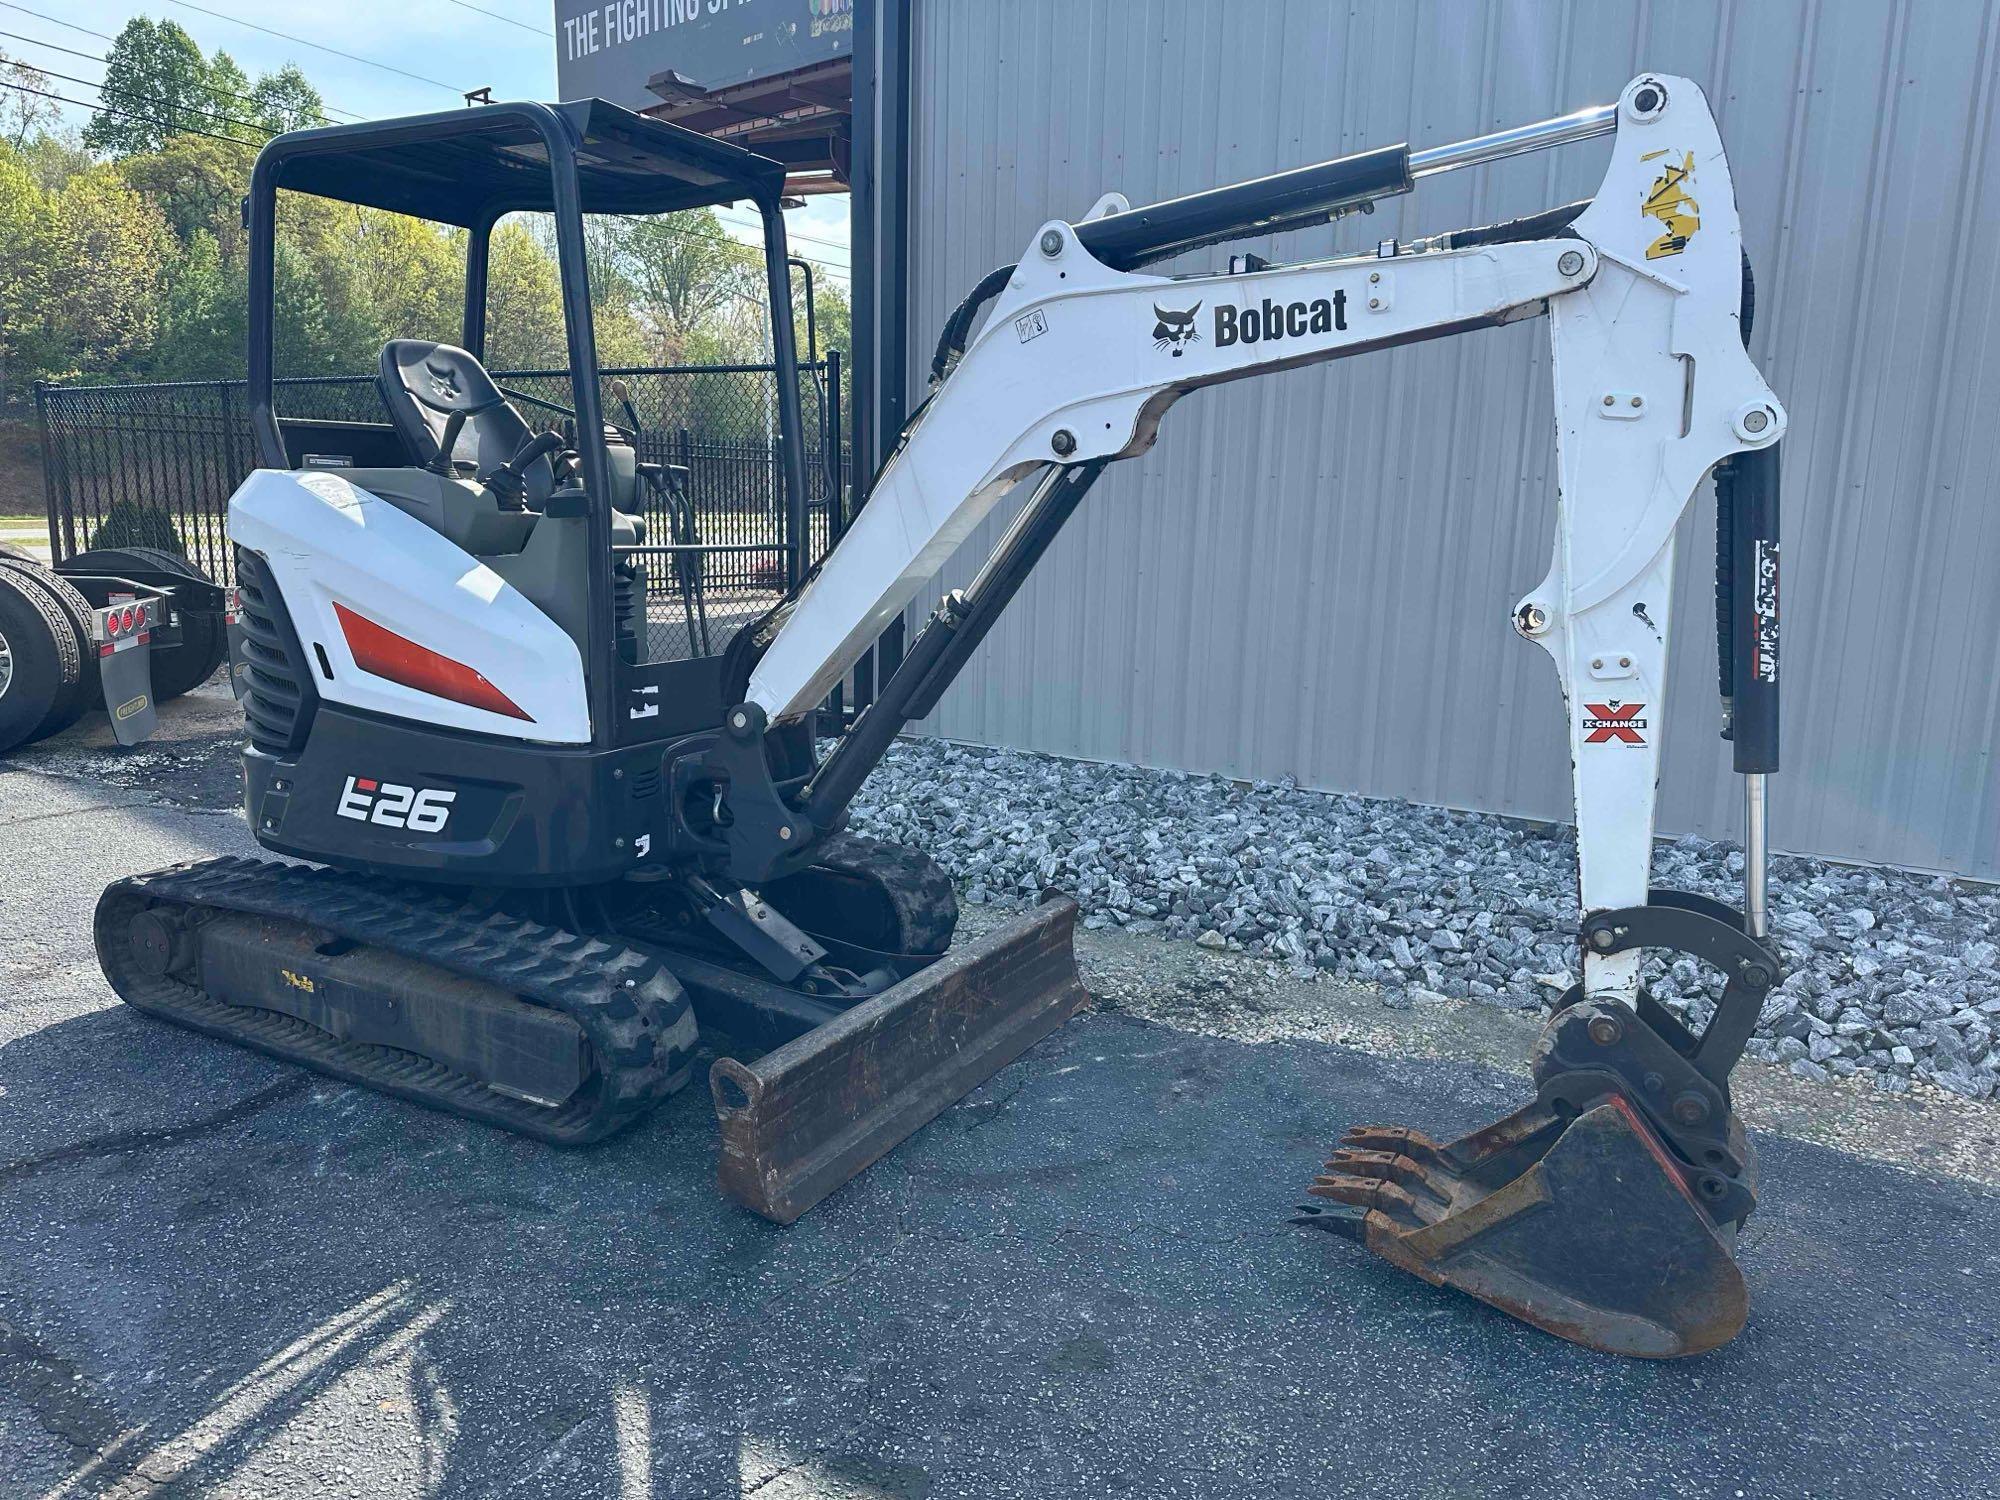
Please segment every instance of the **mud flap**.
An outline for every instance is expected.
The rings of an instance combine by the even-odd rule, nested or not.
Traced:
[[[1077,905],[1063,897],[950,953],[927,968],[750,1064],[724,1057],[714,1065],[709,1080],[722,1132],[718,1184],[727,1195],[768,1219],[788,1225],[1066,1021],[1087,998],[1072,952]]]
[[[230,684],[234,697],[239,701],[243,698],[247,685],[249,662],[244,646],[244,632],[238,621],[237,611],[233,607],[226,615],[226,634]],[[232,589],[231,598],[235,595]]]
[[[152,691],[150,638],[143,634],[117,643],[108,650],[100,649],[100,676],[105,706],[117,744],[128,748],[150,738],[158,724]]]

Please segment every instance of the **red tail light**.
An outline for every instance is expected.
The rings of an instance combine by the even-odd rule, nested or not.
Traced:
[[[531,722],[531,718],[478,671],[397,634],[336,602],[334,608],[355,664],[364,671],[407,687],[496,714]]]
[[[133,606],[127,605],[121,611],[119,628],[121,632],[129,632],[134,626],[137,612]]]

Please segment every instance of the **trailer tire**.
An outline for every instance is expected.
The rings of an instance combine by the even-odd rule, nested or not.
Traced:
[[[181,696],[210,679],[227,655],[227,635],[222,620],[216,615],[181,611],[182,642],[175,648],[155,648],[152,657],[152,685],[154,701],[159,704]],[[114,573],[133,570],[173,575],[205,583],[214,581],[184,557],[161,548],[135,545],[126,547],[93,549],[65,560],[64,568]]]
[[[24,565],[10,558],[0,558],[0,568],[38,588],[67,620],[79,659],[78,678],[66,701],[59,700],[46,721],[29,740],[45,738],[66,729],[96,704],[100,693],[100,676],[93,631],[94,613],[91,605],[68,581],[38,564]]]
[[[0,717],[0,753],[50,732],[59,707],[66,708],[75,700],[82,665],[70,628],[52,598],[13,568],[0,568]]]

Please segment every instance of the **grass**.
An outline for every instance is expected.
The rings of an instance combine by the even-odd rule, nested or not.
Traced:
[[[48,555],[48,530],[46,516],[39,511],[31,514],[22,514],[0,511],[0,541],[24,549],[45,560]]]

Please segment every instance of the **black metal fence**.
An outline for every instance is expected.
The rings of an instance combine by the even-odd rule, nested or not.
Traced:
[[[38,388],[51,540],[56,559],[101,546],[157,546],[180,552],[221,583],[230,581],[231,557],[224,527],[228,497],[256,465],[244,381]],[[637,427],[639,459],[684,466],[686,505],[672,514],[657,496],[645,502],[649,537],[713,547],[691,562],[649,569],[650,594],[685,594],[689,568],[699,568],[701,588],[720,599],[772,595],[783,588],[788,537],[781,485],[775,368],[761,364],[632,368],[604,371],[601,397],[607,420]],[[849,477],[842,433],[839,355],[799,369],[807,451],[808,560],[818,560],[840,532]],[[274,400],[281,420],[386,422],[370,376],[280,380]],[[532,426],[539,426],[573,403],[567,370],[494,372]]]

